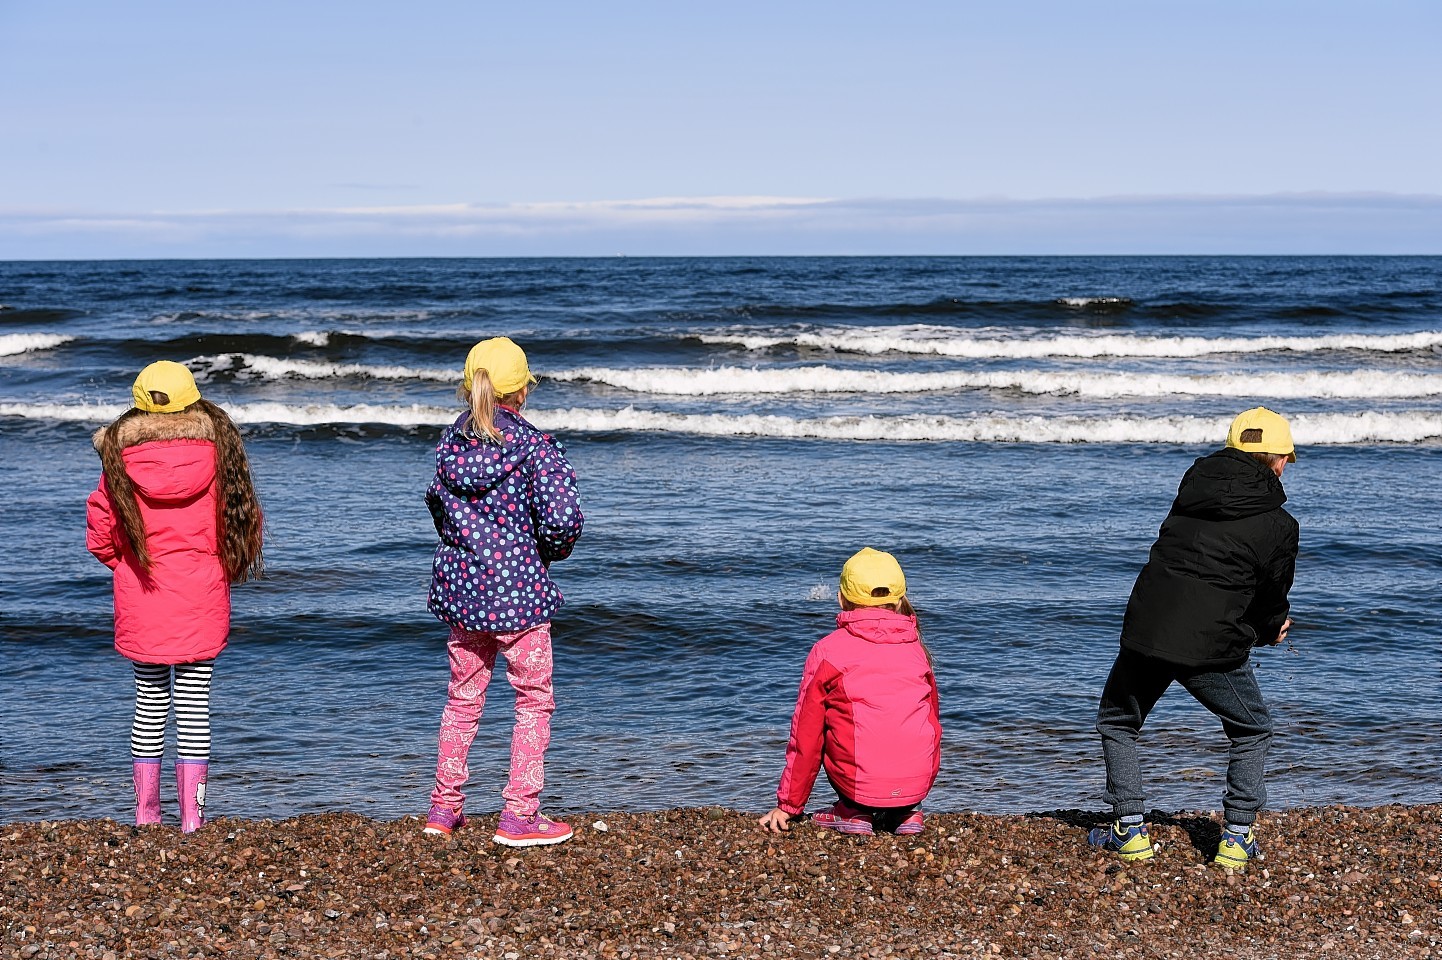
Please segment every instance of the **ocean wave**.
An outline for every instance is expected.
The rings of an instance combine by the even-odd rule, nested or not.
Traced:
[[[633,409],[604,410],[574,409],[532,412],[531,419],[541,428],[557,432],[656,432],[714,436],[737,436],[850,440],[991,442],[1202,445],[1216,443],[1227,434],[1230,418],[1178,416],[1147,418],[1123,417],[1036,417],[990,416],[957,418],[941,416],[855,417],[842,416],[808,419],[764,415],[682,414]],[[1442,414],[1423,412],[1384,413],[1366,412],[1351,414],[1323,414],[1290,418],[1298,446],[1389,442],[1409,443],[1442,438]]]
[[[686,414],[628,408],[617,409],[572,408],[528,411],[528,416],[539,428],[560,433],[655,433],[711,436],[881,441],[1012,442],[1016,443],[1213,445],[1226,434],[1229,418],[1181,416],[1152,417],[928,416],[838,416],[806,419],[772,415]],[[401,427],[441,426],[451,423],[459,413],[456,407],[311,404],[258,403],[229,405],[226,409],[237,423],[306,426],[387,425]],[[1370,443],[1409,443],[1442,439],[1442,412],[1360,412],[1294,416],[1291,421],[1298,446]],[[0,417],[77,422],[107,422],[129,408],[122,405],[0,403]]]
[[[964,358],[1123,357],[1179,358],[1223,354],[1352,350],[1391,352],[1431,349],[1442,346],[1442,330],[1400,334],[1337,334],[1310,336],[1203,337],[1108,334],[1019,337],[998,331],[959,331],[955,328],[930,325],[911,325],[891,327],[861,327],[792,332],[743,331],[691,334],[705,344],[735,346],[754,351],[791,346],[873,355],[900,353]]]
[[[277,424],[301,426],[381,424],[397,426],[426,426],[449,425],[460,412],[457,408],[420,405],[386,406],[366,404],[345,405],[329,404],[289,404],[277,402],[258,402],[246,404],[226,404],[225,410],[235,422],[248,425]],[[119,404],[32,404],[0,403],[0,416],[55,421],[104,423],[114,419],[131,407]]]
[[[195,357],[188,364],[201,380],[212,379],[215,374],[230,374],[239,379],[277,380],[290,378],[319,380],[352,378],[449,382],[458,381],[461,374],[455,369],[417,368],[395,365],[377,365],[301,360],[240,353]]]
[[[1108,308],[1121,308],[1133,305],[1131,298],[1111,296],[1109,297],[1058,297],[1054,302],[1061,305],[1079,308],[1095,307]]]
[[[548,372],[546,379],[600,383],[638,393],[677,396],[809,394],[912,394],[977,389],[1007,390],[1040,395],[1051,394],[1089,397],[1228,396],[1291,399],[1316,398],[1412,398],[1442,395],[1442,376],[1368,371],[1189,376],[1136,373],[1098,373],[1027,371],[983,371],[895,372],[833,368],[828,366],[765,369],[722,366],[717,368],[656,367],[627,369],[585,368]]]
[[[51,334],[18,333],[0,335],[0,356],[9,356],[50,349],[75,339],[71,336]]]

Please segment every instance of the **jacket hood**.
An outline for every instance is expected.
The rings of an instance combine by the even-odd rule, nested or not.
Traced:
[[[837,617],[837,627],[871,643],[896,644],[913,642],[918,639],[917,621],[915,617],[884,608],[858,608],[851,610],[842,610]]]
[[[1264,466],[1242,451],[1227,448],[1195,461],[1183,478],[1172,508],[1172,513],[1212,520],[1242,519],[1280,508],[1287,498],[1279,478]]]
[[[112,430],[117,430],[122,449],[157,440],[191,439],[215,441],[214,425],[206,414],[196,409],[168,414],[145,413],[116,422],[101,428],[92,435],[93,446],[98,452],[106,435]]]
[[[470,420],[469,412],[463,413],[454,423],[442,441],[441,449],[445,454],[438,477],[446,487],[456,493],[469,497],[482,496],[497,487],[517,470],[530,457],[539,434],[522,418],[508,409],[497,406],[495,416],[495,424],[504,438],[504,442],[479,441],[464,432]]]
[[[217,476],[214,427],[209,417],[201,411],[184,411],[173,414],[144,413],[97,430],[92,439],[97,451],[108,432],[115,429],[122,448],[126,471],[138,492],[152,501],[172,502],[189,500],[205,492],[214,483]]]

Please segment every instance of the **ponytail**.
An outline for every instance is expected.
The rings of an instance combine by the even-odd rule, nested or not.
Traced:
[[[518,411],[524,404],[528,390],[526,386],[507,395],[498,397],[487,371],[482,367],[473,373],[471,391],[467,393],[463,384],[458,388],[457,397],[468,404],[470,412],[469,434],[475,438],[498,444],[503,444],[503,437],[495,422],[496,406],[503,406]]]
[[[495,424],[496,395],[488,373],[484,368],[474,372],[470,393],[466,393],[463,385],[458,392],[458,397],[468,403],[471,415],[470,432],[475,437],[495,443],[501,443],[501,435]]]

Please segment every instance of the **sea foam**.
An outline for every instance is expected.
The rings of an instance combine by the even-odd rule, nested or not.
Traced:
[[[39,333],[17,333],[0,335],[0,356],[9,356],[50,349],[75,339],[71,336]]]
[[[1301,352],[1348,350],[1391,352],[1428,349],[1442,346],[1442,330],[1400,334],[1338,334],[1314,336],[1201,337],[1191,336],[1165,337],[1114,334],[1021,336],[999,330],[962,332],[953,327],[913,325],[892,327],[861,327],[785,333],[736,331],[695,335],[706,344],[739,346],[749,350],[766,350],[786,345],[874,355],[897,353],[970,358],[1117,357],[1194,357],[1219,354],[1243,354],[1284,351]]]
[[[1030,394],[1078,395],[1087,398],[1189,396],[1232,396],[1294,399],[1311,398],[1416,398],[1442,395],[1442,376],[1373,371],[1197,375],[1028,371],[977,371],[897,372],[832,368],[824,365],[792,368],[694,368],[660,367],[622,369],[593,367],[549,372],[546,379],[600,383],[637,393],[678,396],[789,394],[911,394],[978,389],[1007,390]]]
[[[803,418],[772,415],[687,414],[626,408],[616,409],[565,408],[527,411],[527,417],[541,429],[563,433],[616,433],[639,432],[698,435],[879,441],[925,441],[1213,445],[1226,435],[1228,418],[1180,416],[1152,417],[995,416],[955,417],[921,415]],[[226,406],[232,418],[241,424],[443,426],[455,421],[459,408],[415,404],[398,406],[259,402]],[[1290,419],[1298,446],[1382,442],[1410,443],[1442,439],[1442,413],[1413,411],[1298,415]],[[128,409],[123,405],[0,403],[0,417],[104,423]]]
[[[280,358],[262,355],[236,353],[196,357],[190,361],[193,368],[205,378],[216,372],[231,372],[241,378],[276,380],[291,378],[317,380],[355,378],[450,382],[459,379],[458,371],[451,369],[413,368],[395,365],[348,364]]]

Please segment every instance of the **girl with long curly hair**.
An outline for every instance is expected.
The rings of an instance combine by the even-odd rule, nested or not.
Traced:
[[[160,770],[167,718],[174,700],[177,734],[176,774],[182,830],[188,833],[202,826],[210,747],[209,705],[210,681],[215,659],[228,643],[231,585],[259,578],[262,572],[262,516],[241,437],[230,417],[218,406],[202,398],[191,374],[182,364],[161,360],[142,369],[132,389],[134,406],[93,437],[104,468],[98,486],[87,501],[87,548],[114,573],[114,628],[116,650],[134,663],[136,702],[131,739],[137,826],[161,823]]]

